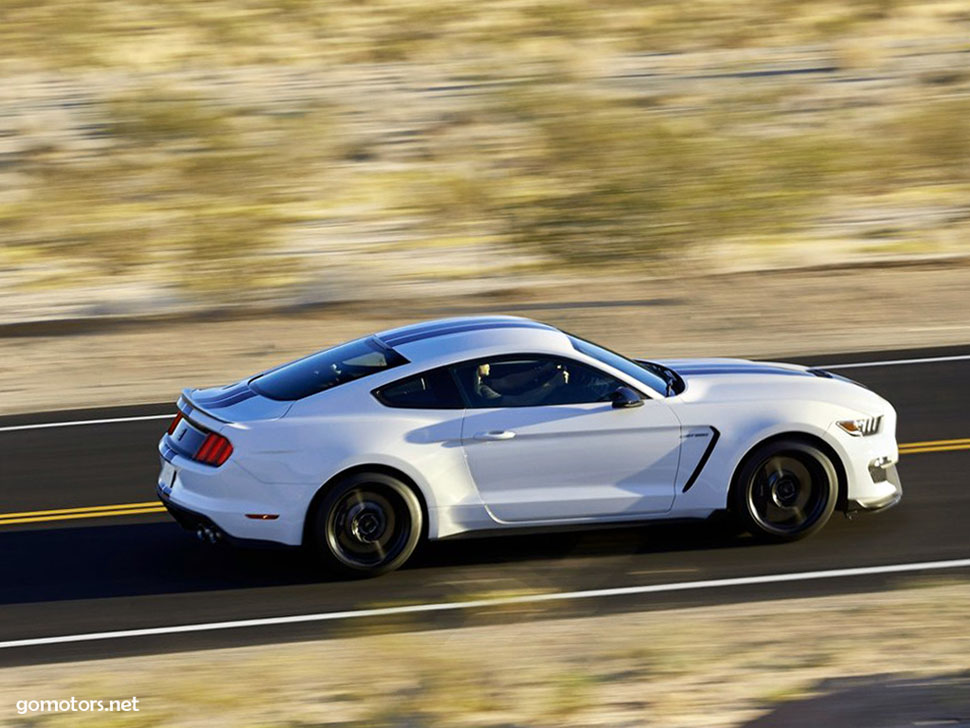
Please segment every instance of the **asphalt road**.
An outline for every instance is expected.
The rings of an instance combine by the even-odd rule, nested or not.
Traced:
[[[336,581],[322,574],[298,551],[238,551],[201,545],[161,513],[94,517],[65,509],[153,502],[158,463],[155,446],[168,420],[154,419],[32,429],[3,429],[29,424],[158,415],[173,411],[172,404],[0,417],[0,641],[365,609],[397,605],[448,604],[500,595],[563,592],[970,558],[970,492],[966,475],[970,465],[970,449],[904,454],[900,466],[905,495],[900,507],[849,521],[838,514],[820,535],[794,545],[760,545],[708,524],[642,526],[561,534],[452,541],[427,545],[405,569],[373,581]],[[880,590],[923,579],[967,577],[970,568],[943,571],[878,574],[636,594],[617,594],[544,603],[237,628],[0,649],[0,665],[19,664],[338,636],[361,630],[406,630],[510,620],[563,617],[787,597]],[[970,359],[854,368],[840,371],[886,396],[899,411],[898,439],[902,443],[970,438]],[[958,348],[803,357],[799,361],[811,365],[970,355],[970,345]],[[27,518],[10,515],[47,510],[60,512]]]

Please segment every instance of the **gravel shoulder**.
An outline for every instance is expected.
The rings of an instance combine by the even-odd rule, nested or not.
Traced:
[[[731,355],[786,359],[802,355],[970,343],[970,264],[954,261],[892,267],[809,269],[646,280],[615,279],[602,275],[559,284],[494,293],[367,302],[316,307],[242,318],[137,321],[81,330],[66,326],[59,332],[25,329],[0,337],[0,414],[171,401],[185,387],[225,384],[300,355],[358,336],[397,325],[442,316],[500,313],[519,314],[543,320],[633,355],[654,357]]]

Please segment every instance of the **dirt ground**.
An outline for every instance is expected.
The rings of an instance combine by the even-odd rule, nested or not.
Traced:
[[[896,591],[557,620],[554,606],[537,621],[421,632],[350,637],[335,640],[0,669],[0,726],[86,726],[139,728],[143,726],[362,726],[549,727],[586,726],[636,727],[863,728],[922,725],[967,725],[970,720],[970,584],[926,580]],[[17,700],[65,699],[74,696],[79,700],[139,698],[139,713],[16,713]]]
[[[796,270],[643,281],[615,280],[601,276],[566,285],[402,303],[387,300],[312,308],[255,317],[118,323],[80,330],[70,326],[6,330],[0,337],[0,414],[6,414],[174,400],[183,387],[225,384],[295,357],[353,337],[394,326],[441,316],[509,313],[543,320],[631,355],[651,357],[696,356],[743,356],[786,359],[802,355],[970,343],[970,263],[961,259],[938,263],[896,267]]]

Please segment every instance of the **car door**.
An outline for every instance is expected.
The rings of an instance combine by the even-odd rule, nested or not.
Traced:
[[[462,444],[470,472],[482,497],[493,516],[502,521],[519,522],[630,516],[668,511],[672,506],[680,443],[680,423],[663,400],[644,398],[643,406],[615,409],[610,397],[623,383],[594,367],[569,359],[538,354],[477,360],[452,368],[469,404],[462,421]]]

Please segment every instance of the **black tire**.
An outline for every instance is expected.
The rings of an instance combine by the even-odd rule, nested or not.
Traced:
[[[412,489],[397,478],[381,473],[356,473],[343,478],[331,487],[310,515],[309,545],[328,568],[343,574],[364,577],[376,576],[395,570],[405,563],[417,546],[422,535],[423,517],[420,502]]]
[[[764,540],[778,542],[794,541],[814,534],[824,526],[834,511],[838,498],[838,476],[831,460],[824,452],[809,444],[795,439],[770,442],[758,448],[745,461],[738,473],[732,492],[732,510],[744,528],[755,536]]]

